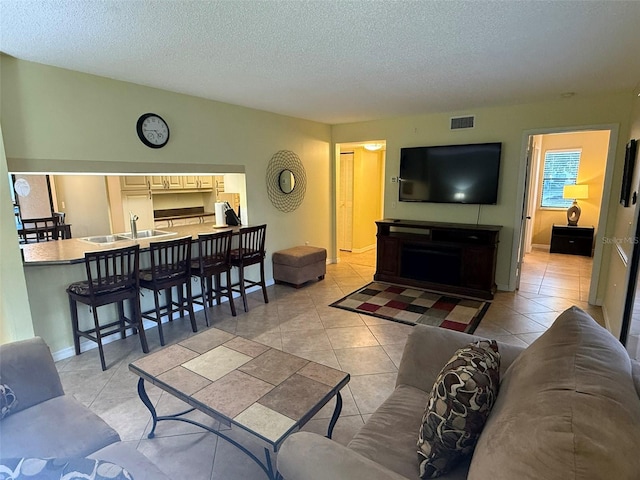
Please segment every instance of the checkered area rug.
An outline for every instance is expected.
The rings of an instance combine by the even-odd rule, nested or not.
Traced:
[[[372,282],[330,305],[342,309],[411,325],[420,324],[431,325],[467,333],[473,333],[491,304],[486,301],[463,298],[452,295],[423,290],[416,288],[378,282]]]

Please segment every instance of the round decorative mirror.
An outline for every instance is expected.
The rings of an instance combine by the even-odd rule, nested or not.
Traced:
[[[266,177],[267,192],[272,203],[276,208],[284,212],[290,212],[298,208],[301,204],[304,198],[306,190],[306,173],[303,165],[299,157],[294,152],[286,150],[280,150],[273,155],[267,168]]]
[[[279,186],[281,191],[286,194],[290,194],[294,190],[295,186],[295,176],[291,170],[285,169],[280,172],[279,177]]]

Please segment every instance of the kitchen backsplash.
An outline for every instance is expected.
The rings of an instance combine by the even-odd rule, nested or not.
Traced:
[[[164,193],[161,195],[153,195],[152,198],[154,211],[160,210],[181,209],[186,208],[201,207],[203,211],[212,212],[214,211],[215,196],[210,193],[176,193],[174,194]]]

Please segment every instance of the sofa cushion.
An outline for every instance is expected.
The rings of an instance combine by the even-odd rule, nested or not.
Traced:
[[[132,476],[124,469],[118,465],[110,462],[85,458],[48,459],[38,458],[18,458],[14,459],[0,459],[0,470],[6,473],[11,472],[10,480],[31,480],[35,479],[42,480],[77,479],[96,480],[133,480]]]
[[[474,448],[497,396],[499,383],[500,356],[496,341],[478,341],[457,350],[438,375],[431,391],[422,420],[417,444],[420,461],[420,478],[436,478],[455,467],[462,457],[470,455]]]
[[[64,395],[64,391],[49,348],[39,336],[29,339],[0,345],[0,383],[9,385],[19,401],[12,411],[11,417],[18,412],[56,396]],[[16,455],[20,457],[25,455]]]
[[[83,457],[107,445],[120,440],[118,433],[105,423],[101,418],[69,395],[63,395],[40,403],[28,409],[16,412],[3,419],[0,424],[0,441],[2,456],[6,458],[35,457]]]
[[[348,444],[349,448],[369,459],[409,479],[419,479],[419,474],[416,459],[416,433],[419,429],[423,411],[428,398],[429,393],[407,385],[399,385],[375,412]],[[457,480],[466,478],[466,469],[462,468],[459,476],[451,476]]]
[[[640,440],[640,402],[633,383],[631,362],[626,351],[620,342],[582,310],[572,307],[560,315],[551,327],[515,360],[503,377],[498,398],[475,450],[469,472],[470,480],[510,480],[515,479],[576,480],[602,478],[628,480],[640,478],[640,456],[637,451]]]
[[[17,400],[15,395],[13,391],[9,386],[4,384],[0,384],[0,420],[1,420],[11,413],[11,410],[16,408],[17,404]]]

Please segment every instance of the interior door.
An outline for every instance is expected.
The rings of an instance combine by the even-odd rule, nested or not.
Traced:
[[[525,224],[525,233],[524,254],[531,253],[532,249],[532,243],[536,209],[538,202],[540,162],[540,146],[541,136],[537,135],[533,137],[533,144],[530,156],[529,175],[529,186],[527,202],[527,218]]]
[[[340,153],[340,190],[338,228],[338,248],[341,250],[351,251],[353,247],[353,167],[354,153]]]
[[[516,289],[519,289],[521,277],[523,261],[525,252],[525,247],[527,224],[531,219],[531,218],[528,212],[529,208],[529,187],[531,172],[531,162],[533,151],[533,136],[529,136],[526,158],[524,187],[524,191],[520,229],[520,236],[517,256],[516,277]]]

